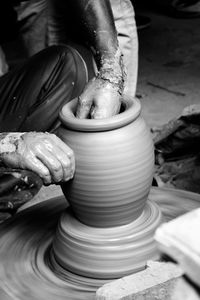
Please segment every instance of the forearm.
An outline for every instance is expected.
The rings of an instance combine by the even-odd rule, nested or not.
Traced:
[[[115,85],[121,94],[122,93],[124,85],[125,74],[123,60],[121,52],[119,48],[118,40],[112,12],[109,0],[70,0],[73,4],[74,10],[76,7],[76,12],[74,12],[78,17],[84,32],[85,37],[88,44],[92,50],[96,61],[99,72],[98,77],[108,81]]]
[[[113,56],[117,52],[118,46],[117,33],[115,27],[111,8],[109,0],[70,0],[70,2],[73,2],[74,12],[79,19],[81,23],[82,28],[83,28],[88,42],[92,48],[96,57],[99,58],[99,64],[101,64],[102,57],[108,58]]]

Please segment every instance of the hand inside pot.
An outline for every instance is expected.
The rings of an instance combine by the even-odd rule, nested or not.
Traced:
[[[83,92],[78,99],[78,104],[76,112],[76,117],[82,119],[88,118],[97,119],[101,119],[110,117],[117,114],[119,112],[121,103],[120,100],[121,96],[116,86],[111,83],[107,80],[100,78],[95,78],[90,80],[86,86]]]

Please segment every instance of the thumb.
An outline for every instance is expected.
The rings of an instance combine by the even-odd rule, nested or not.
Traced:
[[[15,152],[10,152],[6,153],[2,153],[1,155],[1,159],[3,162],[7,167],[16,168],[20,168],[21,160],[21,158],[19,154]]]

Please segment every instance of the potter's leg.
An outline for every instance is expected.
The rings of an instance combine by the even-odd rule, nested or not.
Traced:
[[[82,58],[77,51],[70,47],[62,46],[55,46],[44,50],[29,59],[26,63],[5,75],[0,78],[0,124],[1,132],[6,131],[47,131],[51,129],[57,119],[59,111],[64,102],[66,102],[79,95],[83,89],[88,79],[87,75],[86,65]]]

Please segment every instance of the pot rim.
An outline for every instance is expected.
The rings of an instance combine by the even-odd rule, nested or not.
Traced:
[[[122,98],[121,97],[122,106],[124,106],[124,111],[120,113],[109,118],[99,119],[77,119],[74,113],[78,103],[78,98],[75,98],[63,106],[59,114],[59,117],[63,126],[76,131],[85,131],[89,132],[98,131],[106,131],[116,129],[124,126],[134,121],[139,115],[141,111],[141,106],[140,101],[136,98],[131,97],[124,94]]]

